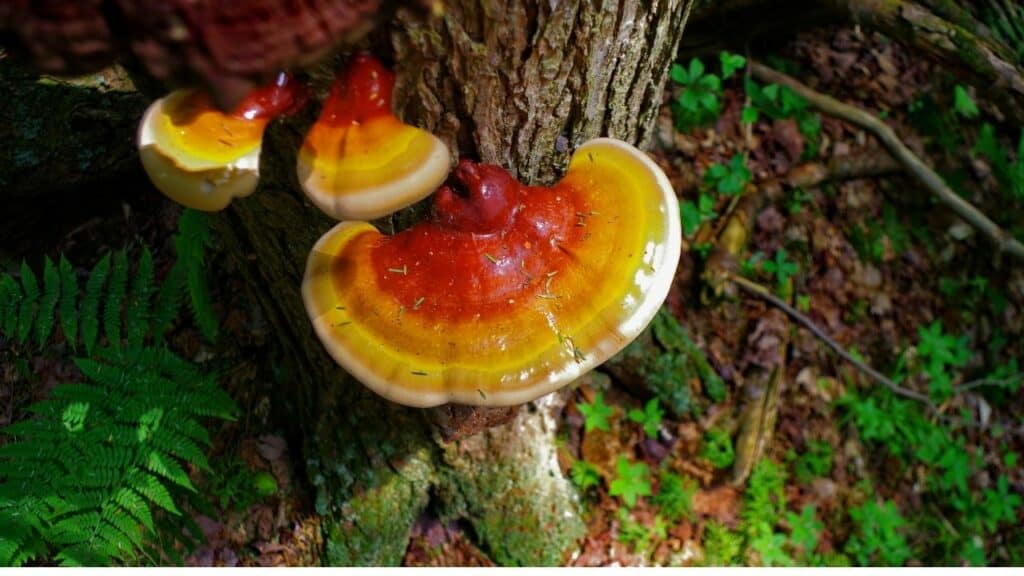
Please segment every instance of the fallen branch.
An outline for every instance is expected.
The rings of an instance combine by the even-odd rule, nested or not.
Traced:
[[[981,212],[950,189],[939,175],[905,146],[891,128],[874,116],[864,111],[817,92],[788,76],[756,62],[749,61],[753,76],[761,81],[787,86],[822,112],[858,126],[874,134],[895,159],[902,164],[906,171],[941,201],[993,242],[1001,252],[1005,252],[1024,261],[1024,246]]]
[[[830,337],[809,318],[772,293],[766,288],[739,275],[731,274],[729,279],[747,293],[763,299],[780,309],[815,335],[841,357],[853,365],[864,374],[881,383],[891,390],[894,394],[921,402],[925,404],[935,412],[936,408],[927,395],[900,386],[895,382],[852,355]]]

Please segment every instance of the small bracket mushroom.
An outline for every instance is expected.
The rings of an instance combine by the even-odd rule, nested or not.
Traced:
[[[450,402],[473,405],[505,406],[526,402],[566,385],[622,349],[649,324],[669,292],[681,252],[681,230],[677,197],[663,171],[641,151],[618,140],[598,139],[583,144],[573,156],[563,179],[552,187],[523,186],[501,167],[462,161],[453,173],[451,186],[442,187],[435,197],[431,218],[393,236],[383,235],[367,222],[340,222],[320,239],[309,256],[303,284],[304,302],[314,327],[329,353],[349,372],[383,397],[411,406],[432,406]]]
[[[143,165],[151,181],[161,192],[182,205],[199,210],[212,211],[223,209],[233,198],[247,196],[255,190],[259,177],[259,161],[264,128],[274,117],[294,113],[306,103],[307,92],[291,75],[281,72],[272,84],[253,90],[235,110],[227,114],[216,109],[207,94],[196,89],[180,90],[156,101],[146,111],[139,126],[138,144]]]
[[[426,197],[445,181],[450,167],[450,152],[442,141],[428,132],[401,122],[390,110],[395,75],[370,55],[363,53],[355,56],[350,65],[338,75],[317,121],[307,135],[298,156],[297,167],[298,180],[307,197],[324,212],[335,219],[369,220],[390,214]]]

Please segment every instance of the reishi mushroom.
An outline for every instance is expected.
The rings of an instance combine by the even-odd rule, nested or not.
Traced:
[[[335,219],[367,220],[385,216],[426,197],[445,181],[450,167],[450,155],[445,143],[427,131],[403,123],[390,112],[395,75],[369,54],[361,53],[337,77],[319,118],[307,135],[298,155],[297,170],[299,182],[309,199],[324,212]]]
[[[156,101],[147,109],[139,126],[138,141],[142,163],[151,181],[161,192],[182,205],[199,210],[212,211],[223,209],[233,198],[247,196],[255,190],[259,179],[259,161],[264,130],[272,118],[296,112],[307,100],[306,90],[289,74],[281,72],[272,84],[253,90],[232,113],[223,113],[215,108],[207,94],[195,89],[178,90]]]
[[[669,292],[680,256],[681,230],[677,198],[665,174],[644,153],[621,141],[597,138],[582,145],[573,155],[564,178],[552,187],[523,186],[499,166],[461,161],[453,174],[453,186],[438,190],[430,219],[392,236],[381,235],[370,223],[349,221],[338,224],[318,241],[308,258],[302,290],[305,306],[318,336],[337,363],[378,394],[401,404],[424,407],[448,403],[497,406],[521,404],[564,386],[622,349],[649,324]]]

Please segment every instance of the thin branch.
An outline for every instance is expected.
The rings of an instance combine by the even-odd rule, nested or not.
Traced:
[[[754,77],[761,81],[787,86],[822,112],[858,126],[874,134],[895,159],[902,164],[906,171],[941,201],[993,242],[1000,250],[1024,261],[1024,246],[981,212],[950,189],[938,174],[906,147],[890,127],[871,114],[813,90],[793,78],[751,60],[749,64]]]
[[[852,355],[830,337],[809,318],[772,293],[763,286],[735,274],[730,274],[729,279],[746,292],[763,299],[782,310],[792,318],[814,334],[841,357],[852,364],[863,373],[886,386],[895,394],[924,403],[934,411],[935,407],[928,396],[900,386],[895,382],[866,364]]]
[[[1003,387],[1020,382],[1024,382],[1024,373],[1020,373],[1004,379],[997,379],[985,378],[967,382],[953,388],[954,396],[977,388],[986,386]]]

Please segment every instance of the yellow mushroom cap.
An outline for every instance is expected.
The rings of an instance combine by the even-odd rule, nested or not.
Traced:
[[[305,103],[305,90],[288,74],[281,72],[272,84],[256,89],[232,112],[224,113],[214,107],[206,94],[193,89],[176,91],[149,106],[139,125],[138,144],[143,165],[152,182],[161,192],[182,205],[199,210],[212,211],[223,209],[233,198],[247,196],[255,190],[259,179],[259,160],[264,129],[273,117],[294,112]]]
[[[499,167],[462,161],[453,176],[458,192],[445,186],[436,194],[432,219],[390,237],[364,222],[343,222],[326,233],[314,247],[308,259],[303,285],[304,302],[316,332],[334,359],[367,386],[388,399],[411,406],[433,406],[449,402],[496,406],[521,404],[562,387],[619,352],[647,326],[668,294],[680,256],[681,230],[677,198],[666,176],[644,153],[621,141],[597,138],[578,148],[563,179],[552,187],[524,187]]]
[[[446,145],[431,133],[403,123],[392,114],[390,108],[394,76],[380,62],[366,54],[356,55],[351,65],[338,76],[319,119],[310,130],[298,155],[297,168],[298,179],[308,198],[325,213],[336,219],[368,220],[388,215],[427,196],[443,183],[450,168],[450,155]]]

